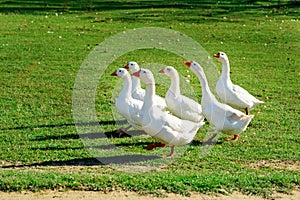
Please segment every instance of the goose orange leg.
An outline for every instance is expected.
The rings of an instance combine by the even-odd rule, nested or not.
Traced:
[[[245,109],[246,115],[249,115],[249,111],[247,107]]]
[[[213,136],[206,141],[202,143],[205,145],[207,144],[208,145],[213,143],[213,139],[218,135],[218,131],[217,133],[214,133]]]
[[[227,141],[234,141],[238,140],[239,136],[238,134],[234,134],[234,137],[232,138],[228,138]]]
[[[162,156],[163,158],[172,157],[173,157],[174,153],[174,150],[175,146],[171,146],[171,150],[170,154],[169,154]]]

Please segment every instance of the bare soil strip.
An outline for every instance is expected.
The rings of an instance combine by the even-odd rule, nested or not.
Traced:
[[[250,163],[246,166],[254,167],[252,168],[266,167],[270,167],[280,169],[287,169],[289,170],[300,171],[300,161],[294,161],[288,160],[284,161],[276,160],[261,160],[255,163]]]
[[[197,193],[193,193],[191,197],[185,197],[180,195],[172,194],[168,194],[168,197],[163,198],[150,196],[142,196],[136,193],[132,192],[117,191],[113,192],[106,193],[102,192],[82,191],[68,191],[64,192],[54,191],[44,191],[35,193],[29,192],[14,192],[10,193],[0,192],[0,200],[41,200],[39,199],[48,200],[81,200],[85,199],[92,200],[119,200],[123,199],[130,200],[265,200],[264,198],[257,196],[249,196],[241,194],[236,192],[227,196],[228,195],[211,196]],[[269,199],[276,200],[300,200],[300,191],[294,191],[292,195],[280,194],[276,193]]]

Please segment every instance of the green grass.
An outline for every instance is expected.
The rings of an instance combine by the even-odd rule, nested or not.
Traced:
[[[0,159],[5,163],[0,170],[0,190],[7,191],[54,189],[98,190],[107,191],[119,189],[162,195],[166,192],[179,193],[187,196],[190,192],[217,193],[239,191],[248,194],[255,194],[267,197],[274,191],[287,193],[300,185],[299,167],[252,166],[261,161],[299,164],[300,155],[299,148],[300,139],[299,120],[299,60],[300,45],[299,4],[295,1],[273,1],[269,2],[245,1],[241,4],[225,2],[209,1],[200,4],[195,1],[124,1],[84,1],[63,4],[58,1],[28,1],[24,4],[18,1],[1,2],[0,15],[0,97],[1,112],[0,129]],[[116,163],[116,160],[125,158],[129,155],[144,154],[151,158],[170,150],[168,148],[148,152],[142,147],[156,140],[140,136],[121,138],[103,139],[103,133],[78,134],[74,122],[72,112],[72,94],[76,77],[82,63],[93,49],[107,38],[123,31],[142,27],[160,27],[182,32],[201,44],[211,56],[219,51],[226,51],[231,63],[231,79],[246,88],[265,103],[252,111],[255,116],[248,129],[242,133],[238,142],[225,142],[226,136],[222,136],[207,156],[200,156],[204,148],[201,144],[209,125],[200,129],[194,141],[182,155],[174,159],[156,159],[143,162],[139,160],[135,163]],[[120,126],[114,122],[111,101],[114,89],[119,79],[108,76],[117,67],[123,67],[130,59],[142,64],[157,63],[172,65],[179,69],[184,78],[188,73],[182,64],[183,58],[161,50],[147,49],[128,53],[115,60],[105,71],[98,84],[96,98],[96,110],[101,129],[108,134]],[[115,170],[120,167],[149,166],[162,165],[166,166],[142,173],[134,173]],[[198,80],[191,73],[191,83],[198,98],[202,95]],[[111,166],[104,165],[96,159],[97,155],[110,158]],[[167,85],[161,84],[157,91],[162,95],[167,91]],[[220,63],[214,60],[215,64],[220,68]],[[111,142],[119,148],[110,147]]]

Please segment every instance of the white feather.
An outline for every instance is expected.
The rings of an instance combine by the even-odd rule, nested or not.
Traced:
[[[167,66],[161,70],[160,69],[160,73],[163,73],[170,77],[171,81],[171,84],[166,94],[165,99],[168,109],[176,116],[182,119],[183,119],[195,122],[200,122],[204,120],[204,116],[202,114],[202,110],[201,105],[192,99],[189,98],[181,94],[180,89],[180,82],[178,73],[176,69],[170,66]]]
[[[222,73],[216,85],[216,91],[222,102],[240,110],[243,110],[247,108],[249,110],[254,108],[255,106],[264,102],[257,99],[246,90],[243,88],[237,85],[233,84],[230,78],[230,68],[229,61],[227,55],[223,52],[220,52],[214,56],[218,57],[220,62],[222,63]]]

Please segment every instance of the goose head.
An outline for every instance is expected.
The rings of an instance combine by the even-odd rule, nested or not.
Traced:
[[[140,69],[139,65],[135,62],[131,61],[132,62],[127,62],[129,63],[125,66],[123,67],[126,69],[130,69],[130,71],[134,73],[135,72],[139,71]]]
[[[111,75],[112,76],[117,76],[122,78],[128,76],[129,74],[127,70],[123,68],[118,68],[118,69],[114,71]]]
[[[164,74],[165,74],[169,76],[172,76],[175,72],[175,71],[174,67],[170,66],[167,66],[165,67],[158,72]]]
[[[198,71],[199,72],[203,72],[203,70],[200,64],[194,61],[190,61],[192,62],[184,62],[184,63],[187,67],[191,69],[191,71],[195,72],[194,73]]]
[[[218,58],[220,62],[224,62],[228,61],[228,59],[227,55],[223,52],[219,52],[216,54],[214,54],[214,57]]]
[[[150,70],[146,69],[142,69],[144,68],[140,69],[139,71],[133,73],[132,75],[137,77],[143,82],[147,84],[150,83],[154,83],[154,81],[155,83],[153,74]]]

